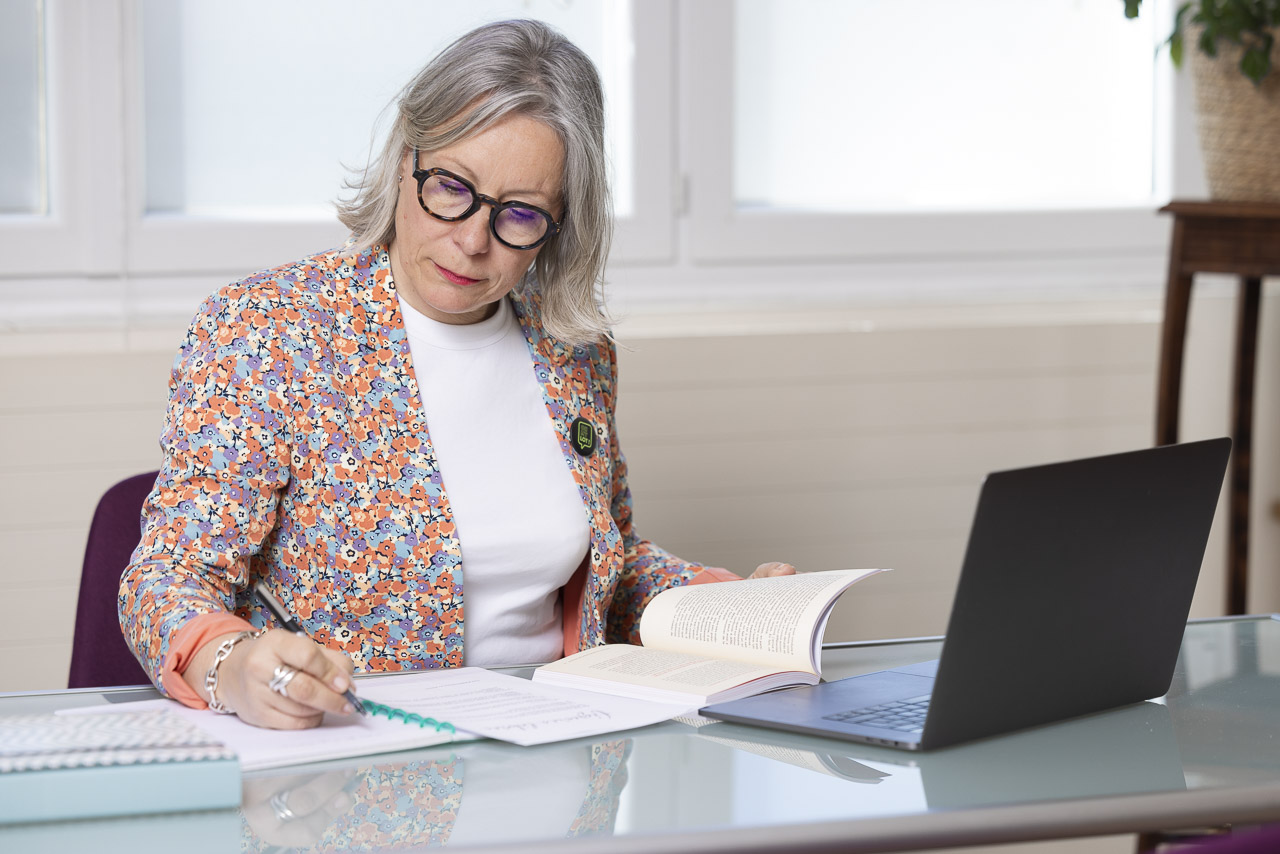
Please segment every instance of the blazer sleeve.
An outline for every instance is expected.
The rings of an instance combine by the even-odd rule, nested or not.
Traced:
[[[278,311],[259,292],[233,287],[210,298],[194,319],[172,368],[168,409],[161,439],[163,463],[156,485],[144,504],[142,539],[120,581],[118,614],[125,639],[158,688],[164,692],[163,669],[174,636],[193,616],[234,610],[236,590],[248,586],[250,562],[275,526],[279,491],[288,483],[290,466],[288,439],[291,361],[284,351]]]

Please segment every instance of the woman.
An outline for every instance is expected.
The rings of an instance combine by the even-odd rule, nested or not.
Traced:
[[[612,228],[603,149],[603,99],[596,70],[582,52],[540,22],[516,21],[481,27],[451,45],[406,86],[385,148],[339,214],[354,236],[346,246],[228,285],[205,303],[189,329],[173,370],[161,473],[145,507],[143,537],[121,582],[120,617],[126,639],[159,688],[184,703],[237,714],[249,723],[282,729],[317,725],[325,712],[345,713],[351,672],[543,661],[611,640],[638,641],[635,622],[648,599],[669,586],[737,577],[678,559],[634,534],[625,463],[614,434],[615,353],[596,297]],[[261,580],[298,620],[309,637],[278,630],[251,588]],[[765,564],[757,576],[793,572],[786,564]]]

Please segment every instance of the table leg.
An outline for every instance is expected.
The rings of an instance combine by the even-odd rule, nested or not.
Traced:
[[[1232,413],[1233,447],[1230,474],[1230,507],[1227,571],[1227,614],[1243,614],[1247,611],[1251,460],[1254,385],[1261,282],[1261,277],[1242,277],[1237,312],[1236,348],[1233,378]]]
[[[1184,230],[1182,219],[1175,217],[1170,253],[1170,259],[1162,325],[1157,396],[1155,445],[1175,444],[1177,440],[1183,355],[1192,282],[1192,276],[1182,271],[1181,258]]]

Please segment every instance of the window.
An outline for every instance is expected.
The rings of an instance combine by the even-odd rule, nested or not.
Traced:
[[[977,5],[944,0],[918,0],[906,6],[899,0],[809,0],[741,0],[734,6],[734,205],[740,209],[816,210],[825,212],[975,210],[1150,204],[1153,191],[1154,76],[1152,15],[1127,21],[1112,2],[989,0]]]
[[[1160,15],[1128,21],[1114,3],[1000,0],[966,5],[930,0],[907,4],[886,0],[782,2],[778,0],[708,0],[681,6],[682,63],[700,68],[697,80],[681,80],[689,99],[683,159],[690,184],[690,254],[696,262],[834,261],[1152,252],[1164,243],[1166,230],[1151,212],[1163,190],[1169,113],[1157,110],[1167,81],[1167,56],[1155,56]]]
[[[630,138],[630,65],[615,59],[631,55],[626,3],[473,2],[465,4],[425,4],[415,0],[389,0],[372,7],[312,0],[221,0],[215,4],[198,0],[146,0],[142,14],[146,212],[274,219],[331,218],[332,202],[350,173],[343,166],[361,168],[381,146],[375,132],[391,119],[390,102],[423,64],[457,37],[482,22],[532,13],[564,31],[604,72],[608,94],[611,143]],[[621,214],[630,212],[631,165],[623,155],[617,183]]]
[[[373,7],[336,0],[226,0],[222,2],[143,0],[140,18],[142,113],[145,143],[143,212],[137,258],[140,266],[174,269],[202,253],[187,237],[195,231],[244,221],[260,224],[244,238],[255,245],[259,234],[279,242],[284,232],[313,241],[301,253],[340,238],[340,228],[333,226],[333,201],[343,192],[344,182],[379,150],[398,90],[432,57],[458,36],[486,21],[522,16],[543,19],[565,33],[597,63],[604,81],[616,210],[623,224],[637,215],[633,134],[634,51],[631,5],[625,0],[602,2],[551,2],[547,0],[489,0],[460,4],[426,4],[413,0],[388,0]],[[324,231],[304,227],[307,222],[329,225]]]
[[[44,9],[40,0],[13,0],[0,6],[0,115],[6,118],[0,125],[0,167],[0,215],[15,214],[43,215],[49,212],[46,159],[46,80],[44,60]]]
[[[1167,242],[1167,224],[1153,211],[1169,193],[1174,128],[1183,154],[1194,149],[1191,124],[1173,90],[1170,62],[1154,48],[1169,28],[1174,2],[1150,0],[1137,21],[1125,20],[1117,0],[995,0],[964,6],[945,0],[482,0],[466,3],[336,0],[11,0],[0,7],[0,114],[15,120],[0,123],[0,289],[28,305],[36,294],[56,313],[87,292],[101,293],[113,319],[186,304],[228,278],[338,244],[346,235],[331,206],[378,145],[398,88],[443,45],[480,22],[511,16],[541,17],[568,34],[596,60],[604,79],[618,221],[609,276],[631,302],[691,301],[786,292],[830,301],[855,293],[872,276],[882,293],[919,293],[921,274],[938,287],[967,290],[1003,263],[1020,288],[1030,269],[1061,283],[1087,258],[1111,275],[1118,259],[1143,272]],[[797,262],[821,268],[822,281],[791,275]],[[959,262],[989,265],[967,275]]]

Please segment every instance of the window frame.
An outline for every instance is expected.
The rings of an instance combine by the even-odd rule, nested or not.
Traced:
[[[635,42],[632,155],[635,167],[634,215],[618,222],[608,273],[611,299],[627,307],[743,307],[782,299],[815,305],[870,298],[932,301],[1055,293],[1088,300],[1109,282],[1150,290],[1162,282],[1169,224],[1151,207],[994,213],[810,215],[734,211],[732,200],[732,50],[732,0],[633,0],[630,11]],[[140,0],[45,0],[48,41],[50,216],[0,216],[0,247],[9,262],[0,273],[0,329],[82,327],[96,320],[111,327],[184,315],[216,286],[251,271],[334,245],[346,236],[337,222],[257,222],[143,214],[142,88],[139,35]],[[1198,197],[1205,193],[1187,80],[1174,74],[1164,54],[1157,73],[1156,196]],[[1160,15],[1171,20],[1171,0],[1157,0],[1150,12]]]
[[[122,194],[119,86],[110,74],[102,74],[102,69],[120,68],[119,18],[110,2],[87,0],[45,0],[47,126],[48,212],[44,214],[14,214],[0,216],[0,250],[6,259],[3,279],[15,277],[99,276],[119,273],[122,264]]]

